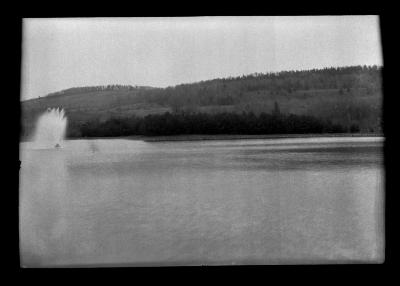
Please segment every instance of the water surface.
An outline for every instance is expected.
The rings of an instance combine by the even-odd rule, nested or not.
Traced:
[[[32,143],[21,143],[20,200],[20,238],[22,265],[29,266],[96,265],[159,265],[328,263],[369,262],[382,262],[384,246],[383,227],[383,204],[384,180],[382,151],[383,137],[337,138],[317,138],[229,140],[174,142],[147,142],[121,139],[73,140],[64,142],[61,149],[37,147]]]

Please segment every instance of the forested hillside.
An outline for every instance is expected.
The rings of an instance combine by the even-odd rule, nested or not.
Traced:
[[[175,118],[183,118],[191,115],[202,114],[204,120],[218,120],[218,114],[224,114],[228,117],[232,114],[240,115],[243,120],[247,115],[265,119],[270,114],[286,116],[293,115],[290,120],[313,117],[325,123],[329,121],[328,130],[338,130],[356,132],[381,132],[382,90],[382,67],[372,66],[354,66],[352,67],[328,68],[316,70],[298,71],[286,71],[277,73],[255,74],[178,85],[173,87],[161,88],[115,85],[73,88],[47,95],[43,97],[22,102],[22,136],[27,137],[32,132],[37,116],[49,107],[59,107],[64,108],[68,117],[68,128],[67,132],[69,137],[90,136],[89,125],[98,130],[100,125],[104,131],[109,122],[144,122],[153,119],[148,115],[161,115],[166,113]],[[113,134],[113,136],[134,134],[137,130],[125,130],[123,134]],[[266,127],[260,132],[269,132]],[[231,133],[240,132],[233,128]],[[336,129],[329,127],[335,125]],[[242,127],[241,132],[246,132]]]

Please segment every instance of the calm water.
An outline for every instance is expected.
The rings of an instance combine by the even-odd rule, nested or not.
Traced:
[[[22,264],[26,266],[89,265],[105,264],[130,265],[250,264],[380,262],[384,259],[383,213],[384,177],[382,152],[383,138],[308,138],[304,139],[269,139],[147,143],[133,140],[80,140],[66,141],[61,149],[42,149],[32,143],[21,143],[20,198],[20,240]]]

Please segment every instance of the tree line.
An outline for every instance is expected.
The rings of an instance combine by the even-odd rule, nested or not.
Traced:
[[[54,96],[67,94],[80,93],[90,92],[103,91],[130,91],[144,89],[149,89],[150,87],[141,86],[137,86],[117,84],[110,84],[108,85],[91,86],[75,87],[67,89],[66,89],[48,94],[47,96]]]
[[[219,134],[287,134],[334,133],[355,132],[359,131],[358,126],[354,125],[348,128],[338,124],[333,124],[330,120],[320,119],[312,116],[288,114],[280,114],[279,112],[255,114],[251,112],[244,112],[240,114],[230,113],[218,113],[214,114],[202,113],[173,113],[167,112],[163,114],[153,114],[142,117],[132,116],[128,118],[111,118],[105,121],[93,120],[84,123],[78,126],[79,132],[73,134],[68,131],[69,137],[112,137],[138,135],[151,136],[202,134],[214,135]]]

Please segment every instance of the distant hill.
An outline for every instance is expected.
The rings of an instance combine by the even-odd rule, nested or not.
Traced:
[[[127,118],[133,116],[143,117],[149,114],[176,113],[236,113],[251,112],[255,114],[270,113],[278,108],[281,113],[285,114],[308,115],[328,119],[346,126],[357,124],[362,132],[381,132],[382,90],[382,67],[374,66],[352,66],[350,67],[330,68],[300,71],[287,71],[275,73],[258,73],[236,77],[217,79],[162,88],[116,85],[85,87],[76,87],[50,94],[42,97],[21,102],[22,112],[22,136],[27,137],[32,131],[37,117],[49,107],[57,107],[64,108],[68,117],[68,136],[80,137],[80,126],[86,122],[96,120],[101,122],[113,118]]]

